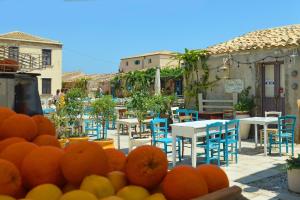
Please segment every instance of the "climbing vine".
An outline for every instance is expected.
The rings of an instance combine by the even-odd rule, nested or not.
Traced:
[[[196,107],[198,107],[198,93],[202,93],[205,97],[207,93],[207,90],[214,87],[220,79],[220,78],[216,76],[215,80],[211,81],[209,80],[210,76],[210,72],[209,67],[207,63],[209,56],[209,52],[205,50],[191,50],[185,49],[185,52],[176,54],[174,58],[184,65],[183,69],[183,73],[185,78],[185,94],[188,105],[193,98],[195,101]]]

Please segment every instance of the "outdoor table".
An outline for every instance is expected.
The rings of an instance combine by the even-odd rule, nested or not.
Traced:
[[[176,146],[176,138],[179,136],[187,138],[191,138],[192,142],[192,149],[191,147],[192,155],[192,166],[196,168],[196,162],[197,158],[196,149],[197,138],[200,137],[206,137],[206,130],[205,130],[207,125],[210,124],[217,122],[220,122],[224,124],[230,120],[221,120],[215,119],[217,120],[207,120],[190,122],[171,124],[172,130],[172,158],[173,166],[177,165],[176,164],[176,150],[175,152]]]
[[[240,123],[249,124],[253,124],[255,128],[255,148],[257,148],[258,141],[258,133],[257,126],[260,125],[264,126],[264,155],[267,156],[267,126],[270,124],[277,124],[278,122],[278,118],[276,117],[251,117],[247,118],[239,119],[240,121]],[[239,136],[239,146],[241,146],[241,139]]]
[[[127,119],[117,119],[116,122],[117,129],[118,143],[118,149],[120,149],[120,129],[121,125],[129,127],[128,128],[128,136],[129,141],[128,145],[129,151],[131,151],[133,146],[142,145],[140,144],[145,144],[151,141],[151,138],[134,139],[132,138],[131,127],[139,125],[138,119],[136,118],[131,118]],[[142,122],[144,123],[151,123],[149,122],[153,119],[147,119]]]

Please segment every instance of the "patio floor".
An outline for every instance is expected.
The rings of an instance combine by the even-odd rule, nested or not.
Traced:
[[[226,172],[230,180],[230,184],[240,186],[243,190],[243,195],[247,198],[253,200],[266,200],[270,199],[275,200],[293,200],[300,199],[300,194],[296,194],[288,191],[287,186],[285,169],[284,168],[285,161],[289,156],[284,156],[280,157],[275,154],[267,157],[263,156],[263,148],[259,147],[255,150],[255,145],[252,140],[242,141],[242,150],[238,158],[238,164],[230,163],[228,167],[222,164],[222,167]],[[121,135],[121,150],[128,154],[128,135]],[[185,150],[185,155],[183,159],[179,164],[187,164],[191,165],[190,150],[188,146]],[[117,147],[117,136],[115,130],[109,130],[108,137],[114,138],[116,149]],[[296,145],[295,152],[295,156],[300,152],[300,145]],[[171,155],[167,155],[170,163],[170,168],[172,168],[171,161]]]

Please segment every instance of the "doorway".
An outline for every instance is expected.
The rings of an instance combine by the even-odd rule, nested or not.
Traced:
[[[262,91],[262,117],[266,111],[277,111],[282,112],[282,115],[286,114],[285,113],[285,78],[284,73],[283,62],[273,62],[269,63],[262,63],[261,66],[262,70],[261,71],[261,77],[262,83],[261,81]]]

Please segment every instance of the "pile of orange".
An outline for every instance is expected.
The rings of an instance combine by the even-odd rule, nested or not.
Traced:
[[[223,170],[213,165],[202,165],[197,168],[186,166],[178,166],[168,172],[168,161],[165,153],[158,148],[151,146],[144,146],[138,147],[129,153],[127,157],[123,152],[113,149],[105,149],[93,142],[83,142],[71,144],[62,149],[56,137],[54,126],[51,121],[42,116],[31,117],[15,113],[5,108],[0,108],[0,199],[51,200],[77,200],[81,199],[92,200],[189,200],[229,186],[228,178]]]

